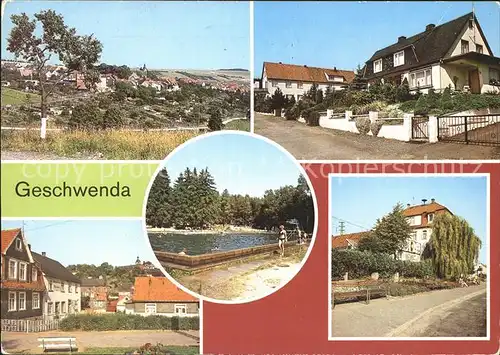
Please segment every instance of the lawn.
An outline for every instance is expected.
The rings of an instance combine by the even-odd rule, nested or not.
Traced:
[[[38,130],[31,130],[27,131],[1,131],[2,151],[21,152],[32,152],[44,154],[55,155],[59,157],[88,158],[126,160],[162,160],[174,149],[186,141],[198,135],[198,133],[193,131],[162,132],[158,131],[127,131],[121,130],[99,131],[78,131],[48,132],[45,140],[40,139]]]
[[[238,120],[232,121],[227,124],[224,126],[224,130],[231,130],[250,131],[250,120],[245,120]]]
[[[37,94],[27,93],[20,91],[4,87],[1,91],[1,106],[9,105],[22,104],[27,104],[27,95],[30,99],[31,103],[39,102],[41,97]]]

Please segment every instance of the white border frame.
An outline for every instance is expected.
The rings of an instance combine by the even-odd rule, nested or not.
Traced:
[[[151,246],[148,235],[146,224],[146,208],[150,190],[155,179],[158,174],[167,163],[170,158],[183,149],[187,145],[203,139],[219,135],[238,135],[250,137],[254,139],[259,139],[273,146],[283,153],[287,157],[297,166],[297,171],[305,178],[311,193],[313,199],[314,209],[314,225],[311,242],[298,270],[288,281],[276,288],[264,296],[235,301],[213,299],[196,293],[188,289],[168,274],[159,261],[155,258],[157,262],[157,266],[163,272],[165,276],[182,290],[187,293],[200,300],[200,302],[205,301],[217,304],[227,304],[229,305],[250,303],[267,297],[277,292],[295,278],[300,272],[307,261],[316,241],[316,237],[318,225],[318,208],[317,201],[314,189],[309,177],[302,165],[284,148],[277,143],[263,136],[249,132],[241,131],[216,131],[197,136],[185,142],[177,147],[171,152],[168,155],[158,167],[146,189],[143,204],[142,220],[144,237]],[[150,250],[154,253],[152,246]]]
[[[382,173],[328,173],[328,180],[328,341],[401,341],[405,340],[420,341],[491,341],[491,319],[490,315],[491,303],[490,289],[491,283],[491,274],[487,278],[487,306],[486,310],[487,316],[487,322],[486,337],[334,337],[332,334],[332,314],[334,310],[332,306],[331,258],[332,233],[332,224],[330,220],[331,214],[331,199],[332,185],[333,177],[356,178],[355,177],[374,177],[383,178],[400,177],[423,178],[470,177],[486,177],[486,229],[487,251],[487,266],[490,267],[490,256],[491,252],[490,237],[490,173],[389,173],[386,174]]]

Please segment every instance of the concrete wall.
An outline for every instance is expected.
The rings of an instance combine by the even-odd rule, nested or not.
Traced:
[[[327,110],[326,115],[321,115],[319,123],[321,127],[340,130],[355,133],[359,133],[355,123],[356,117],[364,116],[369,118],[373,122],[378,119],[378,112],[371,112],[367,115],[357,115],[359,116],[352,115],[352,111],[346,111],[344,115],[334,114],[331,110]],[[403,141],[411,141],[411,115],[409,115],[403,119],[403,125],[383,125],[377,136],[378,137]],[[373,135],[371,131],[367,135]],[[392,119],[384,119],[388,121]]]
[[[187,268],[194,268],[211,265],[255,255],[272,252],[278,250],[278,243],[266,245],[240,249],[193,256],[189,255],[180,255],[176,253],[165,252],[159,251],[155,251],[155,254],[158,260],[163,263],[168,263],[172,265],[172,267],[179,266]],[[286,246],[291,247],[289,246],[298,245],[296,241],[286,242]]]

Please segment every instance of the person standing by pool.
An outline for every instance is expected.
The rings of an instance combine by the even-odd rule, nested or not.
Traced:
[[[287,239],[287,235],[284,225],[280,225],[279,228],[280,229],[278,239],[278,245],[280,249],[280,254],[283,258],[284,254],[285,248],[285,243]]]

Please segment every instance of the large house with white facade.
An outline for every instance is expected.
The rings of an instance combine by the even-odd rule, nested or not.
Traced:
[[[325,68],[321,68],[297,65],[278,63],[264,62],[263,67],[261,81],[261,88],[267,91],[268,95],[273,95],[275,91],[279,88],[288,99],[293,96],[296,101],[300,100],[304,94],[308,92],[314,84],[324,92],[329,88],[332,90],[342,90],[352,82],[356,74],[352,71]]]
[[[431,87],[438,92],[448,87],[454,90],[475,93],[500,93],[500,58],[494,56],[492,51],[475,15],[472,12],[458,18],[438,26],[431,24],[427,25],[424,31],[410,37],[400,36],[396,43],[376,51],[366,63],[364,70],[364,77],[370,84],[380,80],[384,82],[392,82],[399,85],[406,79],[412,92],[419,90],[426,94]]]
[[[412,229],[411,235],[406,244],[397,254],[397,259],[409,261],[421,261],[421,257],[426,245],[430,240],[432,232],[432,223],[436,215],[444,213],[453,214],[448,208],[438,203],[432,198],[430,204],[424,199],[422,204],[416,205],[407,204],[406,208],[402,212]],[[338,235],[332,237],[332,243],[331,247],[334,249],[357,249],[360,239],[369,236],[370,231],[362,232]]]
[[[430,239],[432,232],[432,223],[436,215],[444,213],[452,214],[452,212],[446,207],[436,202],[435,199],[431,199],[431,203],[426,204],[427,200],[424,199],[422,204],[418,205],[410,205],[409,203],[403,213],[413,230],[411,236],[404,249],[398,252],[398,259],[402,260],[419,261],[427,243]]]
[[[81,309],[81,301],[80,280],[61,264],[57,261],[47,257],[45,251],[40,254],[32,252],[33,257],[42,270],[44,282],[47,290],[43,298],[43,313],[45,317],[49,319],[54,318],[62,319],[69,314],[79,313]]]

